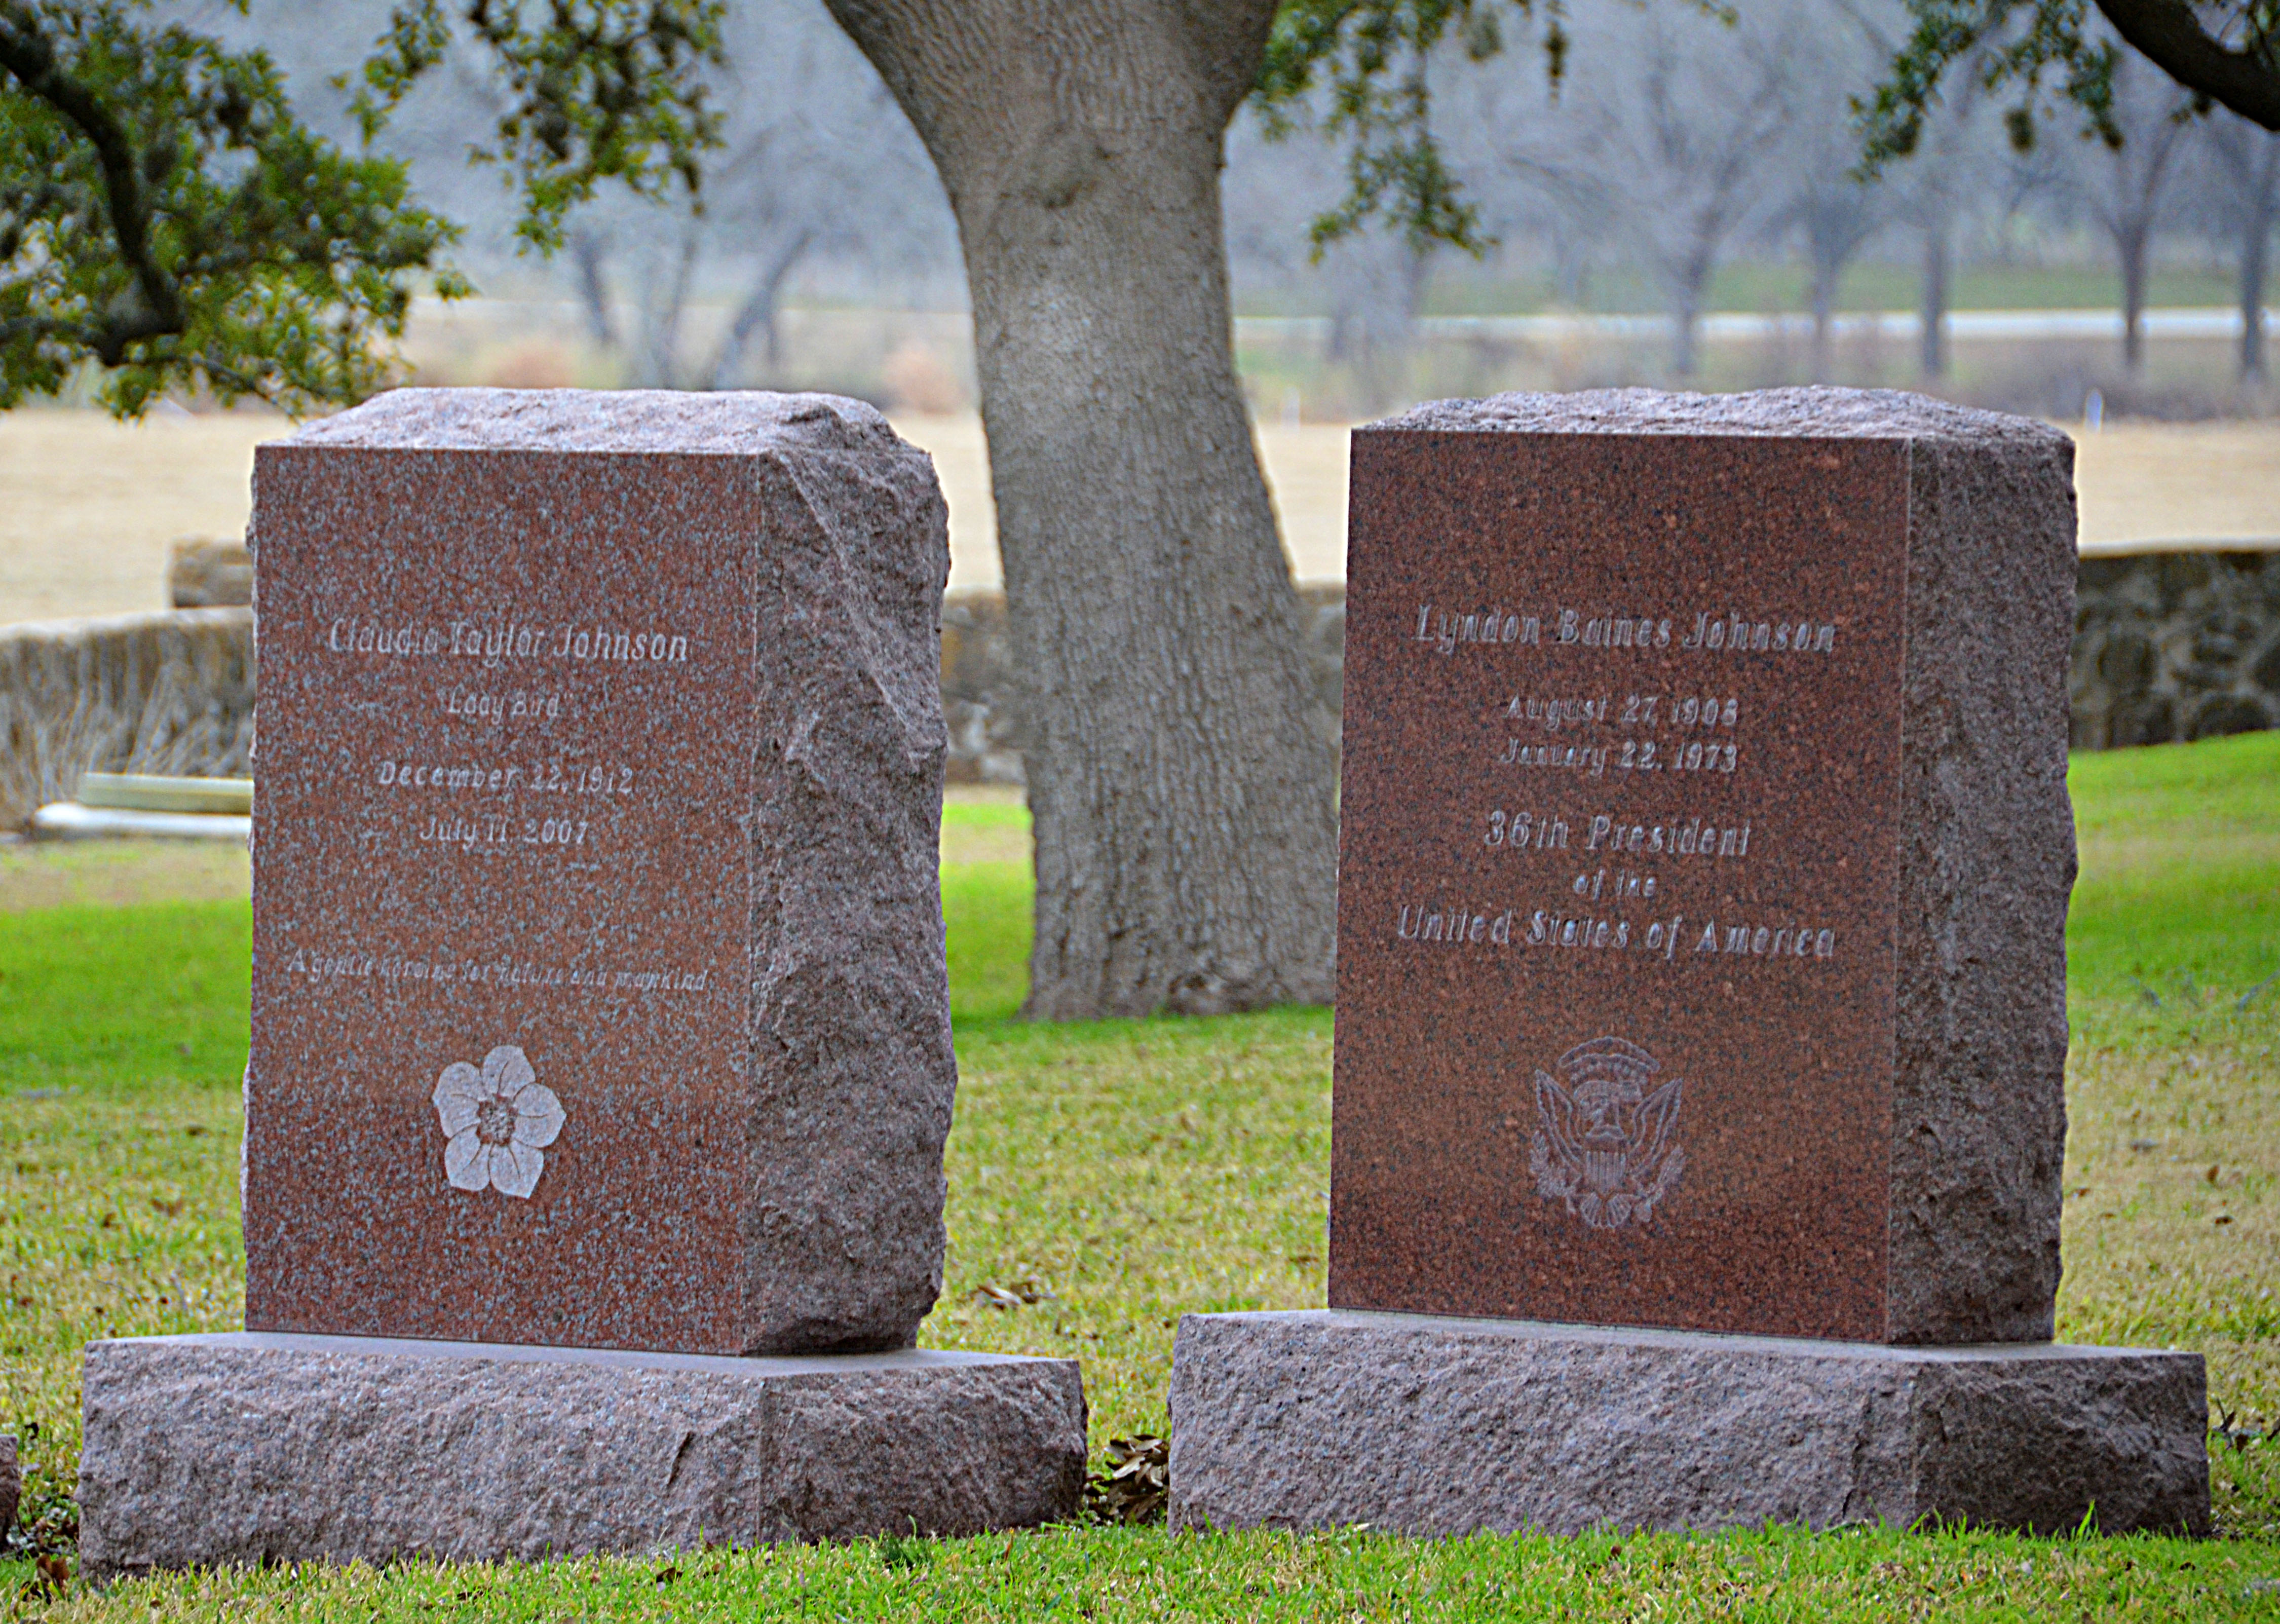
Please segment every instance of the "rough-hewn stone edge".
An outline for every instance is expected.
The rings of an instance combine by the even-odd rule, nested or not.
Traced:
[[[1821,1528],[1863,1520],[1908,1526],[1925,1517],[2053,1532],[2071,1530],[2093,1511],[2103,1531],[2205,1531],[2209,1521],[2204,1364],[2194,1353],[2038,1345],[1933,1349],[1330,1311],[1183,1316],[1178,1328],[1171,1388],[1171,1516],[1174,1528],[1316,1528],[1357,1524],[1425,1536],[1529,1529],[1564,1535],[1591,1527],[1714,1528],[1783,1520]]]
[[[940,818],[947,743],[939,676],[942,601],[949,567],[946,506],[928,456],[901,442],[859,455],[784,450],[754,459],[755,490],[766,532],[755,568],[755,720],[750,815],[751,986],[746,1197],[742,1220],[743,1348],[753,1353],[909,1346],[940,1292],[945,1249],[944,1153],[956,1085],[940,896]]]
[[[1902,686],[1898,963],[1886,1338],[1898,1343],[1966,1343],[2042,1341],[2053,1334],[2065,1124],[2063,1071],[2067,1043],[2064,925],[2075,870],[2074,827],[2067,789],[2068,672],[2077,563],[2071,443],[2057,434],[1999,431],[1979,437],[1911,442],[1906,663]]]
[[[1722,394],[1665,391],[1636,387],[1559,393],[1516,392],[1475,399],[1452,399],[1421,403],[1383,420],[1359,427],[1362,430],[1560,434],[1705,435],[1811,438],[1835,437],[1904,440],[1953,437],[1979,443],[1997,440],[2020,444],[2071,443],[2062,431],[2030,419],[1972,408],[1906,391],[1815,385]]]
[[[291,434],[257,448],[257,464],[275,448],[651,453],[745,456],[787,448],[850,450],[890,450],[904,443],[874,406],[850,397],[813,392],[532,389],[462,388],[398,388],[349,410],[306,423]]]
[[[1067,1519],[1082,1502],[1086,1413],[1076,1361],[934,1352],[766,1360],[239,1333],[94,1343],[86,1353],[81,1568],[90,1578],[189,1566],[304,1560],[489,1559],[919,1533],[957,1536]]]

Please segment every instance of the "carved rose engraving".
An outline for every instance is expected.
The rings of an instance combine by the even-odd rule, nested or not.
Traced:
[[[451,1185],[474,1193],[490,1187],[509,1197],[530,1197],[545,1166],[541,1148],[553,1143],[565,1124],[566,1114],[555,1093],[535,1082],[535,1072],[519,1046],[492,1048],[480,1067],[457,1061],[442,1073],[432,1097],[448,1141],[443,1159]]]
[[[1556,1062],[1566,1086],[1538,1070],[1534,1076],[1539,1122],[1530,1149],[1529,1167],[1541,1197],[1560,1200],[1590,1228],[1607,1230],[1645,1222],[1685,1169],[1684,1153],[1673,1139],[1683,1085],[1675,1078],[1650,1095],[1646,1087],[1660,1066],[1645,1050],[1609,1035],[1579,1044]]]

